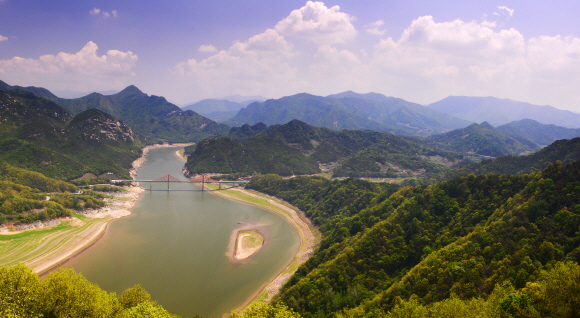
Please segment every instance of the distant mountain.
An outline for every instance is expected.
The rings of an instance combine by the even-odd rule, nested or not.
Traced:
[[[450,164],[459,157],[453,154],[436,151],[416,139],[394,135],[389,133],[373,131],[349,130],[334,131],[330,129],[316,127],[297,120],[292,120],[286,124],[267,127],[263,124],[252,126],[247,125],[230,130],[230,137],[202,141],[198,144],[187,162],[186,167],[193,173],[211,172],[222,173],[244,172],[277,173],[282,175],[315,173],[319,171],[317,162],[334,167],[334,176],[367,177],[392,177],[414,175],[421,175],[425,173],[439,173],[449,169],[442,163],[446,162]],[[254,137],[244,138],[254,133]],[[232,140],[237,137],[238,141]]]
[[[517,139],[506,135],[496,130],[486,121],[481,124],[473,124],[465,128],[452,131],[445,134],[430,136],[425,139],[425,142],[435,148],[442,150],[496,157],[513,154],[520,154],[526,152],[533,151],[538,149],[536,145],[529,141]]]
[[[240,103],[234,102],[227,100],[209,99],[205,99],[194,104],[186,106],[181,109],[186,110],[191,110],[199,114],[218,122],[222,122],[235,116],[239,110],[245,107],[246,105]]]
[[[347,91],[341,93],[329,95],[326,97],[339,98],[355,98],[368,100],[379,101],[386,101],[390,98],[386,96],[381,94],[372,92],[364,94],[356,93],[352,91]]]
[[[544,169],[551,163],[556,163],[558,160],[565,164],[571,163],[580,159],[580,137],[567,140],[558,140],[535,153],[524,156],[503,156],[495,159],[485,160],[478,163],[469,164],[450,171],[443,175],[443,179],[450,179],[469,174],[480,175],[492,173],[499,175],[506,174],[523,174],[540,171]]]
[[[121,177],[129,178],[129,171],[132,162],[140,156],[140,149],[144,145],[126,124],[110,115],[96,109],[87,110],[73,117],[62,107],[44,98],[16,89],[9,92],[0,91],[0,159],[18,167],[39,172],[47,176],[63,180],[71,180],[89,172],[98,175],[107,172],[112,172]]]
[[[550,144],[557,140],[564,139],[569,139],[577,137],[580,137],[580,129],[575,129],[562,127],[551,124],[549,125],[545,125],[531,119],[523,119],[523,120],[512,122],[508,124],[497,127],[496,130],[514,138],[523,138],[542,146]]]
[[[473,122],[479,122],[486,121],[494,126],[498,126],[524,119],[531,119],[543,124],[553,124],[569,128],[580,128],[580,114],[558,109],[551,106],[540,106],[508,99],[501,99],[493,97],[479,97],[451,96],[427,106],[431,109]]]
[[[215,134],[225,134],[229,131],[229,127],[202,116],[191,110],[183,111],[177,106],[168,102],[165,98],[157,96],[149,96],[134,86],[129,86],[117,94],[106,96],[97,93],[93,93],[81,98],[71,99],[58,98],[47,90],[43,88],[28,87],[22,89],[52,101],[61,106],[74,115],[89,109],[98,109],[124,121],[139,134],[143,135],[147,143],[162,142],[195,142]],[[0,90],[9,91],[17,88],[1,81]]]
[[[252,96],[232,95],[231,95],[221,98],[221,99],[230,101],[247,105],[250,103],[255,102],[262,102],[268,99],[258,95]]]
[[[470,123],[451,116],[433,111],[423,106],[395,98],[383,96],[378,94],[364,95],[348,92],[328,97],[317,96],[304,93],[281,98],[276,100],[272,99],[261,103],[253,103],[240,110],[236,116],[225,122],[231,126],[239,126],[246,123],[251,125],[260,122],[270,125],[286,123],[294,118],[316,126],[329,128],[334,130],[349,129],[365,129],[409,135],[428,135],[466,126]]]
[[[337,99],[329,98],[302,93],[295,95],[281,98],[276,100],[272,99],[266,101],[262,103],[255,102],[240,110],[236,116],[229,120],[224,122],[231,126],[240,126],[244,124],[248,124],[253,125],[260,122],[270,125],[279,124],[284,124],[294,119],[303,121],[315,126],[325,127],[336,130],[345,129],[366,129],[382,131],[388,131],[393,130],[401,132],[401,130],[393,129],[374,121],[359,117],[348,112],[343,104]]]

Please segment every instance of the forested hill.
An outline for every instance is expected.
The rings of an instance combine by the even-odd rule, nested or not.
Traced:
[[[517,139],[504,134],[494,129],[494,127],[485,122],[481,124],[473,124],[465,128],[452,131],[444,134],[431,136],[426,138],[425,142],[435,148],[442,150],[453,151],[463,153],[469,153],[494,157],[519,154],[536,150],[540,148],[534,143],[524,139]]]
[[[580,159],[580,137],[569,140],[559,140],[537,152],[526,156],[505,156],[493,159],[482,160],[481,162],[462,166],[447,172],[442,175],[441,179],[449,179],[470,174],[479,175],[492,173],[499,174],[522,174],[540,171],[546,168],[548,164],[560,161],[566,164],[571,163]]]
[[[232,126],[251,125],[262,122],[268,125],[283,124],[293,119],[301,120],[315,126],[330,128],[334,130],[349,129],[368,129],[406,135],[429,135],[467,126],[470,122],[453,117],[404,100],[375,94],[373,99],[369,99],[367,95],[353,93],[349,94],[324,97],[304,93],[277,99],[271,99],[261,103],[253,103],[240,110],[236,116],[225,122]]]
[[[526,312],[542,316],[575,317],[579,314],[580,267],[566,261],[580,262],[580,161],[565,165],[558,162],[537,173],[526,175],[470,175],[429,186],[396,188],[352,179],[333,181],[317,177],[299,177],[286,180],[274,175],[255,176],[247,187],[281,198],[299,207],[319,226],[323,236],[321,246],[307,262],[303,264],[284,286],[278,300],[285,303],[305,317],[329,317],[338,314],[349,317],[380,316],[387,312],[390,317],[406,317],[402,312],[419,312],[418,316],[427,316],[427,311],[434,311],[430,317],[454,313],[469,317]]]
[[[144,137],[146,143],[165,142],[194,142],[215,134],[226,134],[230,128],[226,125],[219,124],[192,111],[184,111],[176,105],[168,102],[165,98],[157,96],[149,96],[134,86],[129,86],[119,93],[107,96],[97,93],[93,93],[83,97],[74,99],[65,99],[57,97],[45,89],[33,87],[13,87],[1,81],[0,90],[9,91],[18,88],[46,98],[61,106],[73,115],[89,109],[98,109],[124,121],[131,128]]]
[[[511,137],[526,139],[542,146],[548,145],[557,140],[566,139],[571,139],[576,137],[580,137],[580,129],[575,129],[562,127],[551,124],[549,125],[545,125],[531,119],[525,119],[513,122],[497,127],[496,130]]]
[[[119,176],[128,178],[132,161],[139,157],[143,144],[126,124],[99,110],[93,109],[81,113],[73,117],[59,105],[30,93],[19,90],[13,90],[7,93],[0,90],[0,160],[25,169],[41,172],[47,176],[63,180],[69,180],[80,177],[85,173],[102,174],[108,172],[112,172]]]
[[[449,169],[443,164],[460,158],[453,154],[435,151],[418,140],[382,132],[355,130],[334,131],[330,129],[315,127],[297,120],[293,120],[283,125],[274,125],[267,128],[262,125],[247,126],[230,130],[231,138],[227,137],[202,141],[196,146],[195,151],[189,150],[190,156],[186,166],[193,173],[210,172],[219,172],[223,173],[242,172],[278,173],[282,175],[301,174],[309,174],[319,172],[318,163],[335,165],[334,176],[373,177],[387,177],[408,176],[411,172],[420,175],[427,173],[438,173]]]

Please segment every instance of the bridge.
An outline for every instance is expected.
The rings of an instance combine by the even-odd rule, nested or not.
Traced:
[[[222,190],[222,184],[227,185],[229,184],[234,186],[248,183],[248,181],[226,181],[216,180],[209,177],[205,175],[200,175],[190,180],[185,181],[178,179],[168,174],[160,178],[152,180],[111,180],[111,183],[128,182],[149,182],[150,186],[149,190],[152,191],[152,183],[158,183],[163,182],[167,183],[167,191],[170,191],[170,183],[201,183],[203,192],[205,189],[205,184],[219,184],[219,190]]]

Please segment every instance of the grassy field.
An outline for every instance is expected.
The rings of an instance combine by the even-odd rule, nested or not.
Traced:
[[[7,266],[12,266],[22,262],[40,273],[62,262],[75,253],[81,250],[96,240],[105,228],[109,219],[92,219],[77,215],[75,216],[83,221],[66,221],[56,226],[45,229],[31,230],[16,234],[0,235],[0,267]]]

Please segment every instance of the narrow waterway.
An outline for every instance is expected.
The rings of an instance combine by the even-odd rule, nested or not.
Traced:
[[[295,230],[279,216],[256,207],[225,199],[207,192],[199,191],[200,187],[190,184],[170,184],[171,189],[180,191],[147,191],[142,193],[130,216],[112,222],[103,238],[85,252],[66,263],[105,290],[119,293],[136,284],[141,284],[159,304],[172,313],[191,318],[196,313],[204,316],[217,318],[242,305],[291,261],[299,246],[299,237]],[[150,180],[169,174],[179,179],[186,180],[181,172],[184,163],[175,156],[176,148],[160,148],[151,150],[147,156],[147,161],[138,172],[137,179]],[[227,256],[231,235],[238,229],[258,229],[265,238],[264,247],[248,260],[237,264],[230,262]],[[153,189],[166,189],[168,184],[153,184]]]

